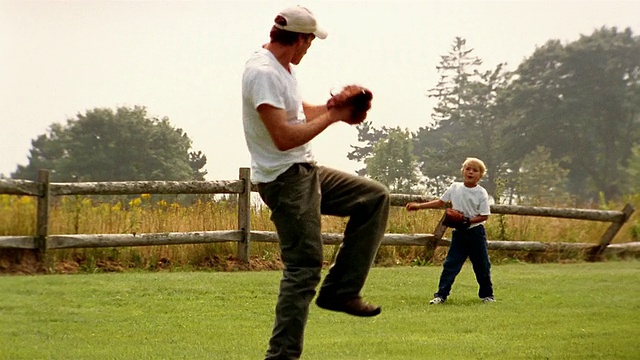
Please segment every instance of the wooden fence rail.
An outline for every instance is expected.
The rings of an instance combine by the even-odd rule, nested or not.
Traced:
[[[57,183],[49,181],[49,173],[45,170],[39,171],[38,182],[0,179],[0,194],[38,197],[35,236],[0,236],[0,249],[32,249],[41,260],[49,249],[146,246],[227,242],[238,242],[237,257],[246,262],[250,260],[250,242],[278,242],[276,232],[262,231],[252,231],[250,222],[251,192],[256,190],[250,180],[250,168],[240,168],[238,180],[220,181],[146,181]],[[238,194],[238,225],[236,230],[129,234],[80,234],[68,235],[48,233],[50,200],[51,196],[86,195],[134,195],[139,194]],[[491,205],[491,213],[496,214],[549,217],[607,222],[612,223],[597,243],[571,243],[532,241],[510,241],[488,240],[489,250],[532,251],[536,252],[553,251],[584,251],[592,261],[599,259],[606,253],[640,252],[640,242],[611,245],[612,240],[635,210],[629,203],[621,211],[500,205]],[[443,237],[446,230],[441,219],[432,233],[422,234],[385,234],[381,245],[425,246],[428,252],[432,252],[438,246],[449,246],[451,240]],[[422,196],[399,194],[391,194],[391,206],[405,206],[408,201],[425,201],[430,199]],[[328,245],[341,243],[342,233],[323,233],[323,242]]]

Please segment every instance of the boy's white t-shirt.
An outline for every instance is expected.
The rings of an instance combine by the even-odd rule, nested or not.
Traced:
[[[490,210],[489,197],[487,191],[482,186],[478,185],[472,188],[466,187],[463,182],[453,182],[441,197],[441,200],[445,202],[451,202],[452,208],[460,211],[470,218],[479,215],[490,216]],[[472,224],[471,227],[472,227],[485,223],[483,222]]]
[[[293,66],[291,68],[291,73],[284,68],[270,51],[262,48],[253,53],[246,63],[242,79],[243,123],[245,138],[251,157],[252,167],[252,182],[257,183],[273,181],[293,164],[303,162],[314,162],[310,143],[285,151],[278,150],[256,109],[259,105],[266,104],[285,110],[289,123],[305,123],[306,120]]]

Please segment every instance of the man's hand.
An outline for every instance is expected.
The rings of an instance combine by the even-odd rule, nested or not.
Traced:
[[[328,110],[337,109],[349,109],[349,116],[343,117],[342,121],[346,122],[352,125],[356,125],[361,123],[367,118],[367,113],[371,107],[372,93],[369,89],[358,85],[347,85],[339,93],[335,94],[328,100],[326,105]]]

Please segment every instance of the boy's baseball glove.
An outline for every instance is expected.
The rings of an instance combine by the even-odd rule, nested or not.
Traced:
[[[357,85],[347,85],[339,93],[333,94],[326,104],[328,109],[336,107],[352,107],[351,115],[349,119],[343,119],[343,121],[353,125],[359,124],[365,120],[369,109],[371,108],[372,92],[367,88]]]
[[[445,211],[445,216],[443,221],[443,225],[451,228],[460,229],[467,229],[470,225],[470,219],[461,212],[457,210],[448,207]]]

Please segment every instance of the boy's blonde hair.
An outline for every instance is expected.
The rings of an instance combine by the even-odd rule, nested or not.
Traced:
[[[477,158],[473,157],[468,157],[463,163],[461,168],[461,172],[464,173],[464,170],[467,165],[473,165],[477,166],[480,173],[480,177],[484,176],[486,172],[486,167],[483,161]]]

